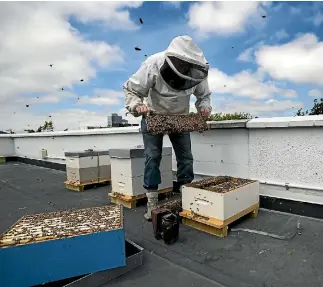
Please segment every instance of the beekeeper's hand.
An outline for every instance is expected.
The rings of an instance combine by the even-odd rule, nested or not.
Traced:
[[[136,112],[141,115],[147,115],[147,113],[151,110],[145,105],[140,105],[136,107]]]
[[[211,109],[207,108],[203,107],[205,108],[201,108],[200,113],[203,117],[208,118],[211,114]]]

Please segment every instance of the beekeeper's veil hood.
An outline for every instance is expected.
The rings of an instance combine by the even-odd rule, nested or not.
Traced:
[[[193,41],[189,36],[179,36],[174,38],[165,52],[165,62],[162,66],[160,70],[161,75],[167,84],[174,89],[179,90],[184,90],[189,89],[195,86],[207,78],[209,66],[206,60],[202,51]]]

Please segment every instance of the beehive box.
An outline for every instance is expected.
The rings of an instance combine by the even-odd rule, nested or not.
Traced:
[[[110,160],[109,151],[85,151],[81,152],[65,152],[66,164],[67,180],[71,182],[80,183],[86,183],[97,182],[105,179],[108,180],[111,178],[111,167]]]
[[[110,158],[109,151],[98,151],[98,157],[99,179],[102,180],[107,179],[111,179],[111,163]]]
[[[94,151],[85,151],[81,152],[65,152],[66,162],[66,166],[67,180],[71,182],[80,183],[85,183],[89,182],[98,181],[99,177],[98,159],[98,153]]]
[[[134,196],[144,194],[147,192],[143,187],[144,181],[144,175],[145,159],[144,148],[140,147],[135,148],[121,149],[113,149],[109,150],[111,163],[111,168],[112,190],[114,192]],[[172,161],[172,147],[164,147],[162,153],[162,159],[160,165],[161,179],[161,183],[159,186],[159,190],[171,187],[173,184]]]
[[[123,224],[122,206],[104,206],[77,210],[48,213],[25,216],[0,237],[0,286],[11,287],[24,287],[42,284],[81,275],[124,266],[126,262],[125,249],[125,238]]]
[[[247,179],[235,178],[227,176],[220,176],[209,178],[187,184],[182,187],[182,206],[183,210],[189,211],[199,215],[212,218],[223,221],[227,220],[248,209],[253,206],[259,204],[259,182]]]

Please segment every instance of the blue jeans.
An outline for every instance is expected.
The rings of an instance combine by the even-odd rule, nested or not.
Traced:
[[[143,139],[145,151],[145,155],[146,159],[145,161],[144,178],[144,188],[148,190],[157,190],[158,186],[161,182],[161,177],[159,168],[162,157],[163,138],[163,134],[159,134],[155,135],[148,132],[146,124],[146,119],[142,117],[141,124],[141,130],[143,135]],[[191,150],[191,141],[189,132],[185,132],[178,134],[169,134],[169,138],[171,142],[176,156],[177,164],[177,183],[181,185],[192,182],[194,178],[193,167],[193,158]]]

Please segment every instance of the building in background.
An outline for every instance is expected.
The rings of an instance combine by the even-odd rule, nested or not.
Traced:
[[[113,113],[107,117],[107,127],[119,127],[123,126],[122,123],[124,122],[122,122],[123,120],[121,115],[120,117],[117,113]]]

